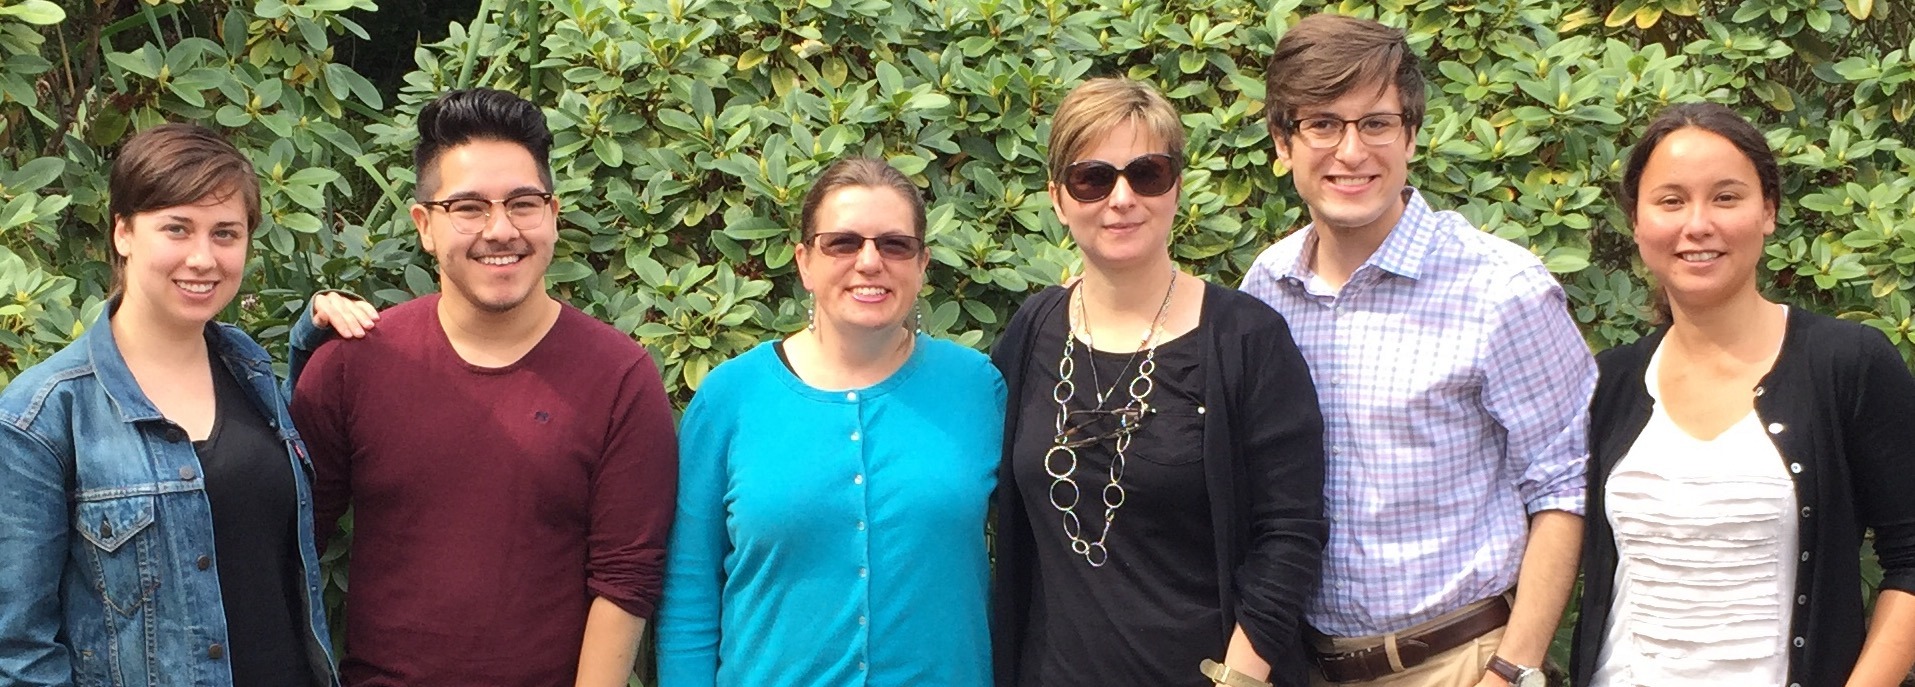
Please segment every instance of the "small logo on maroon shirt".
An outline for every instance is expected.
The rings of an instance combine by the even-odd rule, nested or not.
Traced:
[[[551,417],[547,412],[540,410],[542,411],[537,411],[533,414],[533,418],[537,422],[542,424],[550,422]]]

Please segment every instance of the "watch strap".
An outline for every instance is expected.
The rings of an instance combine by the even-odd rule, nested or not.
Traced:
[[[1272,687],[1271,683],[1250,677],[1214,660],[1206,658],[1201,662],[1200,669],[1203,674],[1213,682],[1231,687]]]
[[[1533,673],[1536,669],[1515,664],[1499,656],[1492,655],[1487,665],[1488,670],[1512,685],[1519,685],[1521,680],[1528,674]]]

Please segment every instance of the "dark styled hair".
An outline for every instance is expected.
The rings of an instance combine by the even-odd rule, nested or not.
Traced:
[[[1778,208],[1781,200],[1780,177],[1778,164],[1762,133],[1750,122],[1726,106],[1707,102],[1679,104],[1666,108],[1648,126],[1627,159],[1622,181],[1616,193],[1620,207],[1634,223],[1640,183],[1648,160],[1665,137],[1678,130],[1693,127],[1718,135],[1732,143],[1752,164],[1755,169],[1763,199],[1773,208]]]
[[[1317,14],[1302,19],[1282,36],[1266,63],[1265,121],[1273,138],[1286,139],[1295,132],[1295,119],[1298,108],[1328,104],[1359,88],[1375,88],[1379,94],[1395,84],[1406,126],[1414,130],[1422,125],[1426,107],[1424,82],[1419,70],[1419,60],[1406,41],[1404,32],[1373,21],[1331,14]]]
[[[540,177],[548,192],[554,188],[549,157],[553,139],[542,111],[534,104],[510,92],[485,88],[450,91],[425,106],[419,113],[417,124],[419,139],[414,151],[414,163],[418,178],[415,188],[415,199],[421,201],[432,200],[438,189],[440,179],[436,163],[446,150],[477,140],[497,141],[518,144],[529,152],[537,165]]]
[[[261,221],[260,188],[254,167],[246,157],[218,133],[197,124],[166,123],[141,131],[127,140],[118,153],[109,171],[108,206],[111,223],[130,220],[135,214],[209,200],[223,201],[237,193],[245,210],[249,237]]]
[[[814,182],[803,198],[800,217],[801,242],[809,242],[816,232],[816,213],[823,200],[833,191],[848,187],[864,187],[890,189],[903,196],[912,207],[915,237],[921,239],[925,238],[927,227],[925,202],[919,189],[906,176],[882,159],[854,156],[840,159],[826,168]]]
[[[1066,170],[1081,155],[1118,127],[1127,123],[1134,123],[1159,142],[1181,169],[1186,145],[1186,132],[1176,109],[1158,90],[1148,83],[1121,77],[1103,77],[1089,80],[1073,88],[1063,99],[1053,117],[1047,145],[1048,155],[1047,163],[1050,182],[1061,183]]]

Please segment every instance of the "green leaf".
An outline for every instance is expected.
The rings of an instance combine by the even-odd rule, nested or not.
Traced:
[[[578,281],[592,276],[596,273],[591,266],[568,259],[556,259],[549,267],[545,276],[553,283],[564,283]]]
[[[28,162],[12,173],[0,178],[0,184],[9,195],[23,194],[40,189],[58,178],[66,170],[67,162],[64,158],[50,157],[40,157]]]
[[[0,16],[12,16],[27,24],[40,25],[49,25],[58,24],[65,21],[67,16],[62,8],[49,0],[26,0],[15,5],[0,6]]]

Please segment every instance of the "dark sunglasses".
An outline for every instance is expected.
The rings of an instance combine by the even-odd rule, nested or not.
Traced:
[[[823,232],[814,235],[810,240],[816,249],[828,256],[841,258],[856,256],[867,242],[875,243],[880,256],[889,260],[905,260],[917,258],[922,254],[924,243],[922,239],[906,234],[887,234],[871,237],[849,232]]]
[[[1175,186],[1180,177],[1177,161],[1168,154],[1154,153],[1136,157],[1120,168],[1100,160],[1087,160],[1074,163],[1065,168],[1063,178],[1065,190],[1074,200],[1087,203],[1103,200],[1114,190],[1119,176],[1127,179],[1133,192],[1143,196],[1158,196],[1168,192]]]

